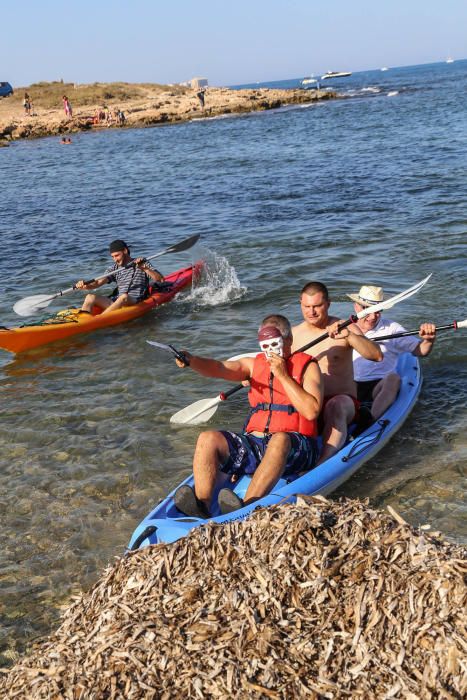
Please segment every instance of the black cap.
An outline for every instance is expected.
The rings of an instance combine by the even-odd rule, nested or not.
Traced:
[[[121,240],[122,239],[118,239],[116,240],[115,240],[110,243],[109,250],[110,254],[117,252],[123,251],[125,249],[129,250],[128,246],[125,241]]]

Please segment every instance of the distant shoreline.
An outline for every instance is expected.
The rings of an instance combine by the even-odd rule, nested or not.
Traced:
[[[99,84],[102,94],[86,96],[86,104],[78,104],[84,98],[80,86],[54,85],[56,94],[50,95],[49,83],[42,90],[40,85],[16,90],[14,96],[0,100],[0,144],[5,145],[13,141],[59,135],[68,135],[84,131],[108,128],[137,128],[190,121],[194,119],[269,110],[295,104],[306,104],[321,100],[337,98],[336,93],[328,90],[282,89],[259,88],[254,89],[207,88],[204,93],[204,109],[201,105],[201,100],[194,89],[178,89],[167,86],[129,86],[126,94],[119,94],[117,89]],[[62,105],[62,92],[67,94],[73,109],[72,117],[66,117]],[[28,115],[23,105],[24,92],[30,94],[32,106]],[[123,111],[123,119],[116,116]]]

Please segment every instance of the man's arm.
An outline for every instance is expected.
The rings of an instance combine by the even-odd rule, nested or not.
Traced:
[[[311,361],[307,368],[304,375],[303,386],[299,385],[287,372],[287,366],[284,359],[274,354],[269,358],[271,369],[277,379],[281,382],[288,397],[297,411],[308,420],[313,420],[317,418],[321,410],[323,398],[323,382],[321,372],[317,362]]]
[[[244,358],[232,361],[221,361],[211,358],[206,358],[193,355],[183,349],[183,353],[189,362],[189,367],[199,374],[207,377],[224,379],[228,381],[242,381],[250,378],[253,368],[254,358]],[[177,359],[176,364],[180,367],[186,366]]]
[[[134,260],[135,265],[140,269],[145,272],[147,276],[154,280],[152,281],[161,282],[165,281],[163,275],[156,270],[146,261],[144,257],[139,257]]]
[[[422,341],[414,350],[412,354],[416,356],[423,357],[429,355],[433,347],[435,341],[436,335],[436,326],[431,323],[425,323],[420,326],[419,335]]]
[[[105,277],[96,279],[92,282],[86,284],[84,280],[78,281],[75,285],[76,289],[89,290],[97,289],[98,288],[109,282],[109,277]]]
[[[346,340],[348,345],[359,353],[365,359],[378,362],[383,360],[383,354],[379,345],[367,338],[356,324],[352,324],[339,332],[338,327],[345,320],[340,320],[330,325],[326,329],[330,337],[340,340]]]

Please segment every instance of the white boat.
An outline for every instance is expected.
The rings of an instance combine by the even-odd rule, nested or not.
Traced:
[[[306,77],[301,81],[301,85],[303,85],[304,86],[317,84],[317,79],[312,77]]]
[[[455,60],[451,57],[449,57],[446,59],[446,63],[453,63],[454,61]]]
[[[383,72],[388,71],[388,67],[382,67],[380,70]]]
[[[351,76],[351,72],[328,71],[323,75],[321,77],[322,80],[326,79],[337,78],[341,78]]]

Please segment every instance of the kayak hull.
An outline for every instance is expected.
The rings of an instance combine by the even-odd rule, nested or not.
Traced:
[[[226,515],[214,512],[212,518],[208,521],[183,515],[176,508],[173,501],[175,489],[141,522],[134,532],[128,548],[132,550],[159,542],[173,542],[188,534],[192,529],[211,521],[219,523],[243,519],[258,507],[265,507],[284,501],[294,501],[299,494],[314,495],[327,495],[336,489],[348,479],[370,459],[374,457],[395,434],[403,424],[416,403],[422,384],[422,379],[419,360],[408,352],[399,357],[398,370],[402,380],[399,394],[393,405],[372,425],[354,439],[349,441],[335,456],[301,476],[291,480],[281,479],[270,494],[250,505]],[[242,498],[245,493],[251,478],[245,476],[235,484],[234,490]],[[192,475],[182,483],[193,485]],[[213,503],[217,501],[217,494],[214,494]]]
[[[173,287],[168,291],[156,292],[138,304],[104,314],[96,311],[95,315],[82,314],[78,315],[76,309],[69,309],[72,320],[66,320],[60,321],[60,317],[54,318],[54,323],[19,327],[10,329],[0,330],[0,348],[13,353],[19,353],[60,340],[81,334],[131,321],[144,315],[156,307],[170,301],[183,289],[191,285],[194,277],[198,274],[203,264],[199,262],[194,265],[181,269],[166,276],[165,281],[173,283]]]

